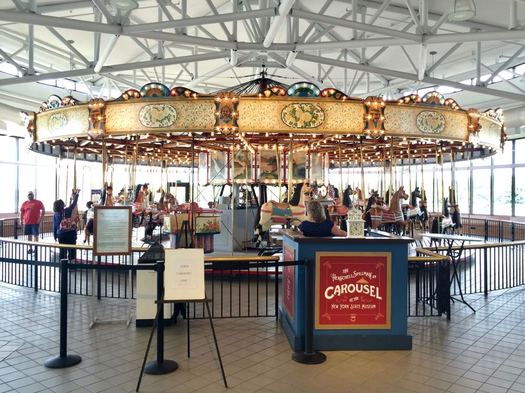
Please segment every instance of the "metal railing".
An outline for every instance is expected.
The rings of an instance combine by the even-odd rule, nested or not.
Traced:
[[[525,241],[514,241],[516,242],[494,243],[490,243],[479,245],[465,245],[461,259],[455,263],[461,287],[463,294],[471,294],[482,293],[486,295],[491,291],[511,288],[525,284]],[[451,288],[451,293],[454,295],[459,293],[459,287],[456,281]],[[446,254],[446,247],[438,247],[433,249],[441,254]],[[453,247],[452,250],[458,250],[460,247]]]
[[[133,266],[146,249],[133,247],[131,256],[93,256],[92,247],[86,246],[43,243],[0,238],[0,282],[32,288],[36,291],[41,290],[60,292],[60,259],[65,250],[75,250],[76,253],[68,265],[68,293],[73,294],[112,298],[135,298],[136,276]],[[278,317],[279,275],[278,256],[229,257],[205,257],[206,291],[209,298],[213,317],[222,318],[253,317],[269,316]],[[193,304],[190,310],[190,318],[205,318],[203,304]],[[131,284],[129,277],[131,273]]]
[[[496,242],[513,241],[518,241],[525,240],[525,223],[509,221],[471,217],[462,217],[462,227],[459,232],[465,235],[482,237],[486,241]]]
[[[68,292],[72,294],[114,298],[135,298],[136,277],[132,267],[146,249],[134,247],[131,256],[115,256],[93,257],[92,247],[30,242],[20,240],[0,238],[0,282],[58,293],[60,286],[60,250],[76,249],[75,259],[68,264]],[[280,263],[275,256],[259,257],[205,257],[206,293],[211,300],[212,314],[216,318],[261,317],[277,317],[280,293]],[[456,264],[462,294],[487,293],[491,291],[525,285],[525,241],[466,246],[462,257]],[[450,262],[445,247],[416,249],[416,256],[409,257],[408,316],[439,316],[446,312],[449,316],[450,308],[440,302],[445,295],[438,290],[448,287],[449,295],[457,295],[459,291],[458,282],[454,280],[450,286]],[[190,318],[205,318],[205,312],[202,304],[191,304]]]

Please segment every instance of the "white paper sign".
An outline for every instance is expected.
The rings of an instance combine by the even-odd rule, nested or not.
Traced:
[[[204,254],[203,249],[165,249],[165,263],[164,282],[165,294],[164,299],[168,301],[173,300],[201,300],[205,298],[204,260]]]
[[[97,206],[95,209],[94,234],[94,251],[95,255],[110,255],[129,254],[131,251],[131,207],[101,207]]]

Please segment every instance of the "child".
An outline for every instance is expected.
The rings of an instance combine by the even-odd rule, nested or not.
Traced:
[[[86,223],[84,232],[85,236],[84,239],[84,243],[90,244],[90,240],[91,236],[93,233],[94,213],[93,202],[89,201],[86,205],[87,208],[85,221]]]

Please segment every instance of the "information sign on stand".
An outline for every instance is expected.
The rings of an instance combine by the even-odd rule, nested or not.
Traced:
[[[100,256],[121,255],[130,255],[132,251],[131,241],[132,233],[132,211],[130,206],[95,206],[94,213],[94,224],[93,263],[100,263]],[[125,319],[113,320],[99,320],[96,313],[97,305],[96,297],[93,296],[93,314],[91,320],[90,329],[97,323],[125,322],[128,327],[130,325],[132,312],[131,300],[130,298],[128,309],[128,314]],[[96,282],[100,282],[100,271],[94,269],[92,279],[94,287]],[[132,281],[132,275],[130,270],[129,275],[129,284],[131,287]],[[98,275],[96,281],[94,274]],[[93,294],[97,293],[93,288]]]
[[[132,251],[131,247],[132,225],[132,212],[130,206],[96,206],[94,212],[94,244],[93,251],[95,256],[108,255],[129,255]]]
[[[165,249],[165,280],[164,284],[165,292],[164,301],[205,300],[204,258],[204,249]]]

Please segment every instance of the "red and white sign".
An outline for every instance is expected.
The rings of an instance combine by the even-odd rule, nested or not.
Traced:
[[[315,329],[389,329],[391,325],[391,254],[378,252],[316,252],[315,301]]]
[[[293,321],[294,317],[294,313],[295,279],[295,266],[284,266],[283,269],[282,284],[283,282],[283,302],[284,308],[287,312],[289,316]],[[284,245],[284,261],[295,261],[295,250],[288,245]]]

